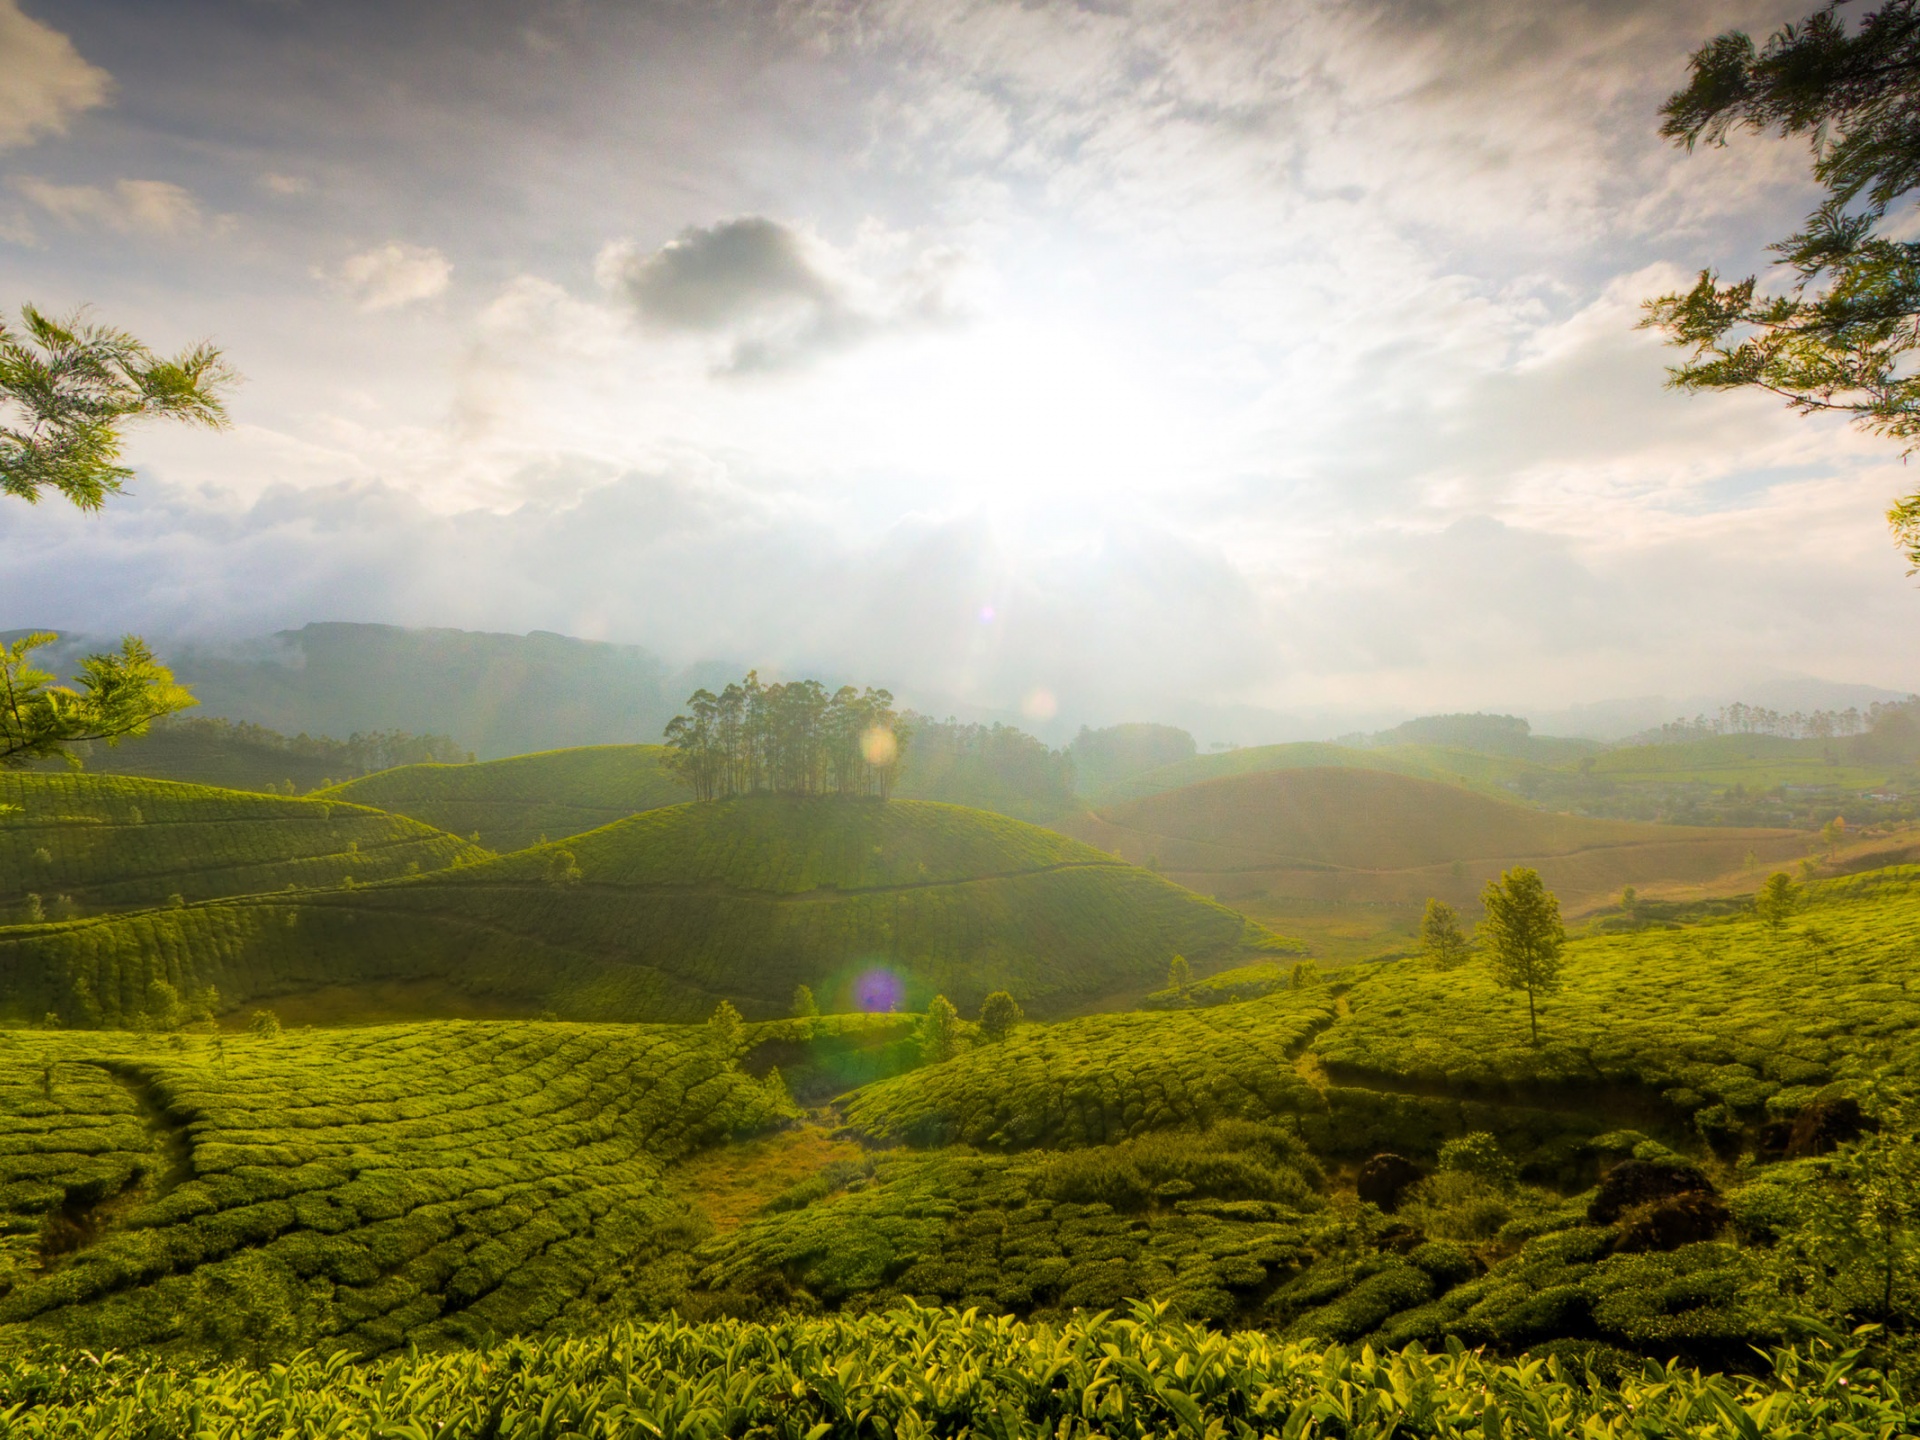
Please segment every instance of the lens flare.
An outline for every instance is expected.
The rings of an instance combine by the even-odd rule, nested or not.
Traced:
[[[1021,709],[1024,716],[1030,720],[1043,721],[1052,719],[1058,713],[1058,701],[1051,691],[1045,688],[1035,688],[1022,702]]]
[[[853,984],[856,1009],[869,1013],[894,1013],[901,1009],[905,998],[905,985],[901,978],[888,969],[873,969],[862,974]]]
[[[892,730],[876,726],[862,733],[860,743],[861,753],[869,765],[883,767],[891,764],[897,759],[899,751],[898,739]]]
[[[991,624],[996,618],[996,610],[991,604],[981,606],[978,615],[979,621],[983,624]]]

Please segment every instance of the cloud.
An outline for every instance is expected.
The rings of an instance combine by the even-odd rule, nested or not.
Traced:
[[[64,34],[22,13],[16,0],[0,0],[0,150],[26,145],[43,135],[64,133],[72,116],[105,104],[113,88],[109,73],[87,62]]]
[[[293,197],[309,193],[312,188],[311,181],[304,177],[268,171],[259,177],[258,184],[267,193],[280,197]]]
[[[628,241],[604,246],[596,266],[600,282],[623,299],[643,324],[661,330],[716,338],[727,352],[721,369],[734,373],[790,369],[880,337],[951,319],[955,311],[948,293],[960,257],[941,247],[900,259],[906,238],[869,224],[846,251],[764,216],[747,216],[687,229],[661,249],[646,253]]]
[[[332,280],[362,311],[379,311],[431,299],[447,291],[454,267],[439,249],[400,242],[391,242],[351,256],[331,271],[316,271],[318,276]]]
[[[86,185],[62,185],[32,176],[16,177],[14,184],[24,197],[50,215],[75,229],[96,226],[123,234],[185,236],[220,227],[223,222],[210,222],[189,190],[164,181],[121,179],[109,187]]]

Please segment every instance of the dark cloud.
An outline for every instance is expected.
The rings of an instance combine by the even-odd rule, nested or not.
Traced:
[[[750,216],[683,231],[674,241],[650,255],[620,254],[607,268],[609,280],[645,320],[661,325],[699,331],[717,331],[800,307],[827,311],[843,304],[831,285],[810,263],[795,232],[768,218]]]

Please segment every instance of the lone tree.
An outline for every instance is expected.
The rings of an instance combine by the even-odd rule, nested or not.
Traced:
[[[708,1019],[709,1037],[716,1049],[725,1057],[730,1058],[737,1052],[744,1033],[744,1021],[739,1011],[730,1001],[722,999]]]
[[[919,1027],[919,1045],[923,1058],[930,1063],[938,1063],[952,1058],[957,1052],[959,1045],[959,1016],[954,1006],[943,995],[935,995]]]
[[[801,984],[796,987],[791,1004],[791,1012],[795,1018],[808,1018],[817,1017],[820,1013],[814,994],[807,985]]]
[[[1775,933],[1782,931],[1797,909],[1801,898],[1801,888],[1786,872],[1774,872],[1763,884],[1754,899],[1753,906],[1756,915]]]
[[[1521,866],[1504,873],[1499,882],[1489,882],[1483,894],[1485,917],[1480,928],[1496,981],[1504,987],[1527,992],[1532,1043],[1538,1044],[1537,998],[1560,989],[1561,953],[1565,938],[1557,897],[1547,890],[1536,870]]]
[[[0,318],[0,492],[34,503],[50,489],[85,511],[98,511],[133,473],[120,463],[123,427],[141,418],[170,418],[216,428],[227,425],[223,394],[236,379],[217,349],[202,343],[173,358],[161,358],[129,334],[87,321],[83,312],[58,320],[27,304],[16,328]],[[44,758],[60,757],[76,764],[71,745],[143,734],[154,720],[193,705],[192,697],[139,639],[126,636],[118,653],[90,656],[80,663],[77,688],[55,685],[56,676],[33,665],[32,652],[54,642],[52,634],[33,634],[0,647],[0,768],[16,768]]]
[[[1191,966],[1183,955],[1175,954],[1170,962],[1168,978],[1168,988],[1183,994],[1189,989],[1192,983]]]
[[[1464,963],[1470,956],[1468,941],[1459,926],[1457,914],[1451,906],[1436,898],[1429,898],[1421,925],[1421,943],[1424,956],[1439,969],[1451,970]]]
[[[1888,0],[1849,31],[1835,2],[1776,32],[1759,48],[1745,32],[1728,31],[1700,47],[1691,58],[1689,84],[1664,102],[1661,134],[1690,149],[1703,140],[1720,147],[1734,129],[1809,137],[1813,176],[1826,190],[1825,199],[1797,232],[1771,247],[1790,277],[1783,293],[1761,295],[1754,275],[1726,285],[1712,269],[1702,270],[1693,288],[1647,302],[1645,322],[1692,355],[1669,372],[1671,385],[1686,390],[1756,389],[1776,394],[1801,414],[1836,413],[1911,450],[1920,446],[1920,380],[1911,359],[1920,345],[1920,241],[1890,238],[1879,231],[1889,207],[1920,185],[1920,0]],[[1920,490],[1897,501],[1887,515],[1897,541],[1920,573]]]
[[[1012,1030],[1024,1018],[1020,1005],[1009,992],[1001,990],[990,993],[984,1000],[980,1016],[980,1024],[984,1033],[995,1042],[1005,1040]]]

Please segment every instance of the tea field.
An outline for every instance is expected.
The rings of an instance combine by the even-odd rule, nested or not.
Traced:
[[[645,1246],[656,1229],[685,1224],[662,1185],[669,1162],[792,1114],[783,1091],[747,1076],[706,1029],[455,1024],[240,1037],[76,1035],[12,1032],[0,1041],[0,1342],[44,1341],[75,1347],[148,1346],[267,1355],[316,1346],[361,1352],[542,1328],[592,1304],[615,1263]]]
[[[753,1019],[784,1015],[797,985],[811,986],[827,1009],[920,1008],[937,992],[970,1010],[991,990],[1006,988],[1037,1013],[1085,1008],[1159,987],[1176,952],[1204,968],[1298,948],[1227,908],[1054,833],[985,812],[931,803],[756,798],[653,810],[565,842],[400,881],[313,893],[261,895],[88,922],[0,930],[0,1012],[31,1021],[53,1011],[72,1024],[129,1024],[156,978],[185,993],[211,985],[233,1006],[329,984],[435,979],[494,1002],[581,1019],[700,1019],[725,997]]]
[[[418,764],[398,767],[333,786],[319,795],[386,810],[463,837],[502,853],[572,836],[645,810],[690,800],[692,792],[662,766],[667,747],[655,745],[602,745],[544,752],[466,765]]]
[[[1654,1366],[1607,1380],[1555,1360],[1499,1361],[1459,1346],[1397,1354],[1283,1341],[1255,1332],[1223,1335],[1149,1314],[1081,1316],[1058,1326],[1017,1324],[976,1314],[921,1310],[869,1317],[617,1325],[590,1334],[404,1357],[365,1367],[310,1355],[264,1371],[232,1365],[170,1369],[115,1355],[74,1366],[42,1358],[0,1363],[0,1408],[9,1433],[30,1440],[186,1434],[202,1437],[484,1436],[512,1440],[565,1435],[600,1440],[637,1435],[815,1437],[831,1435],[992,1436],[1005,1440],[1182,1435],[1523,1440],[1565,1435],[1601,1440],[1683,1435],[1692,1440],[1751,1440],[1758,1435],[1889,1438],[1914,1432],[1920,1407],[1857,1346],[1819,1342],[1771,1353],[1765,1373],[1749,1379]]]
[[[67,918],[115,910],[302,886],[312,888],[436,871],[483,856],[477,847],[414,821],[363,806],[265,795],[122,776],[0,771],[0,919],[10,923]],[[28,896],[38,895],[38,916]]]

